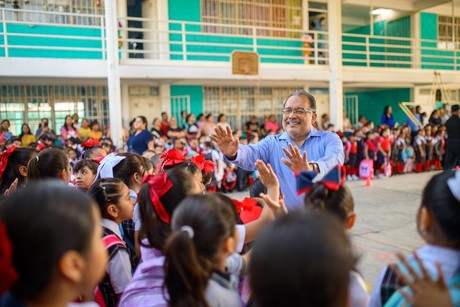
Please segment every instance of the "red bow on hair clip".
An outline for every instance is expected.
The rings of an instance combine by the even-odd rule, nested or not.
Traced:
[[[311,171],[304,171],[296,174],[297,192],[298,195],[303,194],[301,193],[309,192],[314,184],[317,183],[323,184],[327,188],[333,191],[337,191],[344,183],[346,174],[345,170],[345,166],[341,165],[337,165],[329,171],[322,179],[316,182],[313,181],[317,174]]]
[[[163,161],[160,165],[160,171],[163,171],[165,165],[166,166],[172,166],[178,164],[179,164],[185,161],[185,156],[182,151],[175,149],[171,149],[162,153],[160,157]]]
[[[101,156],[93,158],[91,160],[99,164],[100,164],[100,162],[106,157],[104,156]]]
[[[0,159],[0,177],[2,177],[4,170],[5,170],[8,163],[8,159],[11,154],[15,151],[16,147],[14,145],[10,147],[7,150],[1,154]]]
[[[257,207],[258,201],[255,199],[249,198],[245,198],[241,201],[239,201],[235,199],[233,199],[234,205],[235,203],[237,213],[239,216],[242,222],[246,224],[247,223],[258,219],[261,214],[262,210],[262,207],[258,206]]]
[[[215,168],[215,163],[211,161],[207,160],[205,160],[205,158],[204,154],[200,154],[191,158],[191,161],[195,164],[196,164],[199,169],[203,171],[204,171],[205,174],[208,174],[214,172]]]
[[[41,143],[39,144],[38,144],[36,149],[39,151],[43,151],[41,150],[45,149],[46,145],[42,143]]]
[[[12,246],[8,236],[7,228],[5,223],[0,223],[0,277],[0,298],[5,292],[9,291],[19,278],[19,276],[13,265],[12,261],[12,257],[13,253]]]
[[[86,149],[87,148],[93,148],[95,146],[101,146],[101,143],[93,140],[91,139],[89,139],[89,140],[81,144],[82,147]]]
[[[166,173],[162,173],[157,175],[148,175],[143,178],[142,183],[149,183],[149,193],[154,209],[158,216],[164,223],[169,224],[171,218],[161,201],[160,197],[164,196],[173,186],[173,184],[168,178]]]

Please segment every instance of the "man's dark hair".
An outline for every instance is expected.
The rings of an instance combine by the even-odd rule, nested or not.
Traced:
[[[310,105],[310,109],[316,112],[316,101],[314,97],[310,94],[302,89],[296,89],[294,92],[289,95],[283,104],[283,109],[288,99],[293,96],[303,96],[308,98],[309,100]]]

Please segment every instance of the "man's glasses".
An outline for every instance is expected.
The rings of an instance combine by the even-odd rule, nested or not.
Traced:
[[[302,116],[308,113],[312,114],[316,111],[312,110],[303,108],[294,108],[296,109],[288,108],[284,108],[282,111],[282,112],[284,115],[288,115],[292,113],[296,114],[294,115]]]

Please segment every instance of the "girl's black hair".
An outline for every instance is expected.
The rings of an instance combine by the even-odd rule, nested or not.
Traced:
[[[456,245],[456,247],[460,247],[460,201],[455,198],[448,185],[448,180],[455,177],[455,171],[451,170],[447,170],[432,177],[423,190],[422,195],[421,205],[431,211],[443,235],[449,241]],[[456,184],[459,185],[458,181]]]
[[[13,264],[20,278],[10,290],[12,295],[22,301],[37,299],[49,285],[56,271],[61,257],[67,252],[73,250],[83,254],[90,248],[94,231],[99,225],[94,216],[92,200],[84,193],[76,189],[70,188],[62,182],[47,180],[33,183],[27,186],[27,192],[19,191],[10,196],[3,199],[0,205],[0,222],[6,224],[9,239],[12,245],[13,253]]]
[[[205,298],[205,290],[212,271],[212,262],[223,241],[234,235],[236,222],[236,210],[234,204],[228,197],[212,194],[191,196],[182,201],[174,213],[171,226],[173,232],[167,241],[165,248],[165,283],[169,296],[169,306],[210,306]],[[192,227],[193,236],[181,229],[182,226]]]
[[[123,153],[118,155],[126,157],[118,163],[113,169],[113,176],[116,178],[120,178],[130,189],[134,183],[133,175],[136,173],[142,178],[145,171],[144,166],[144,162],[142,156],[135,153]]]
[[[72,120],[72,122],[71,127],[74,128],[73,119],[73,117],[69,115],[68,114],[65,118],[64,123],[62,127],[63,127],[67,132],[69,128],[67,126],[66,121],[68,117],[69,119],[69,116]]]
[[[136,117],[137,118],[141,119],[141,120],[147,128],[148,123],[146,117],[141,115]]]
[[[385,115],[389,113],[388,112],[391,107],[392,106],[389,105],[385,106],[383,112]]]
[[[144,166],[144,169],[147,174],[148,170],[153,169],[154,169],[154,167],[151,161],[149,161],[151,160],[145,157],[142,157],[143,162]]]
[[[21,147],[15,149],[10,155],[5,169],[0,179],[0,194],[2,195],[10,186],[17,177],[18,181],[18,185],[22,185],[26,181],[26,177],[22,176],[19,170],[20,166],[24,166],[27,167],[29,160],[34,157],[37,152],[35,149],[27,147]]]
[[[141,226],[139,234],[139,243],[144,246],[151,247],[161,250],[162,251],[167,238],[171,232],[170,225],[165,223],[159,218],[153,206],[149,191],[150,187],[148,183],[144,183],[138,194],[138,199],[139,213],[141,221]],[[178,168],[166,170],[167,178],[172,182],[173,186],[165,195],[159,198],[170,217],[180,202],[188,196],[192,194],[192,191],[195,185],[194,182],[193,175],[185,170]],[[145,244],[140,241],[146,238],[149,243]]]
[[[181,163],[173,165],[174,166],[165,166],[164,169],[179,168],[189,171],[192,175],[200,171],[200,170],[197,165],[190,160],[188,159]]]
[[[91,170],[94,175],[97,174],[98,164],[98,163],[92,160],[88,159],[81,159],[83,160],[79,160],[73,167],[73,172],[76,173],[85,167],[87,167]]]
[[[60,149],[56,148],[48,148],[38,153],[36,157],[30,160],[27,166],[27,180],[29,181],[46,178],[58,178],[61,171],[67,168],[69,161],[64,151]]]
[[[85,148],[82,154],[82,159],[86,159],[95,158],[98,156],[94,154],[98,149],[106,151],[101,147],[103,146],[96,145],[91,148]]]
[[[29,125],[27,123],[23,123],[23,125],[21,127],[21,133],[18,138],[20,139],[18,140],[22,140],[23,135],[24,137],[23,127],[26,126],[28,128],[29,132],[29,134],[33,134],[31,130]]]
[[[225,114],[219,114],[218,117],[218,122],[220,122],[221,118],[225,116]]]
[[[256,241],[252,252],[249,269],[250,283],[256,303],[261,306],[267,307],[284,306],[296,307],[307,306],[320,306],[329,307],[342,306],[346,303],[349,281],[349,273],[352,269],[355,261],[349,240],[336,218],[331,215],[321,212],[294,212],[277,219],[263,230]]]
[[[304,202],[305,208],[308,210],[323,210],[331,213],[340,219],[341,223],[346,223],[350,214],[354,212],[354,200],[351,191],[347,186],[343,185],[336,191],[331,190],[321,183],[315,183],[310,192],[305,195]]]
[[[97,203],[102,217],[105,218],[111,219],[107,212],[108,204],[118,204],[121,196],[121,192],[124,186],[124,184],[122,180],[115,178],[106,178],[95,181],[88,191],[88,193]]]

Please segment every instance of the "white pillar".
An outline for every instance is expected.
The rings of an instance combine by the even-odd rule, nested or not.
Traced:
[[[328,0],[328,23],[329,61],[330,68],[329,91],[330,121],[340,130],[342,130],[343,124],[343,83],[342,60],[342,13],[341,9],[342,1]]]
[[[171,102],[170,85],[168,84],[161,84],[159,89],[160,93],[160,98],[161,108],[162,108],[161,112],[166,112],[170,117],[171,115]]]
[[[121,98],[120,78],[118,52],[118,38],[117,5],[116,1],[110,0],[105,0],[105,16],[107,55],[107,75],[109,106],[110,127],[111,137],[115,146],[120,148],[122,145],[122,133]]]
[[[159,34],[158,32],[159,47],[159,60],[169,60],[170,58],[169,30],[169,18],[168,5],[168,1],[157,1],[157,9],[158,15],[157,19],[159,24],[158,25]]]
[[[309,10],[308,12],[309,5],[308,0],[302,0],[302,10],[301,15],[302,25],[302,29],[305,35],[309,30]]]
[[[414,13],[411,17],[411,26],[412,40],[413,38],[412,45],[412,52],[413,64],[412,68],[420,68],[421,66],[421,26],[420,13],[418,12]]]

